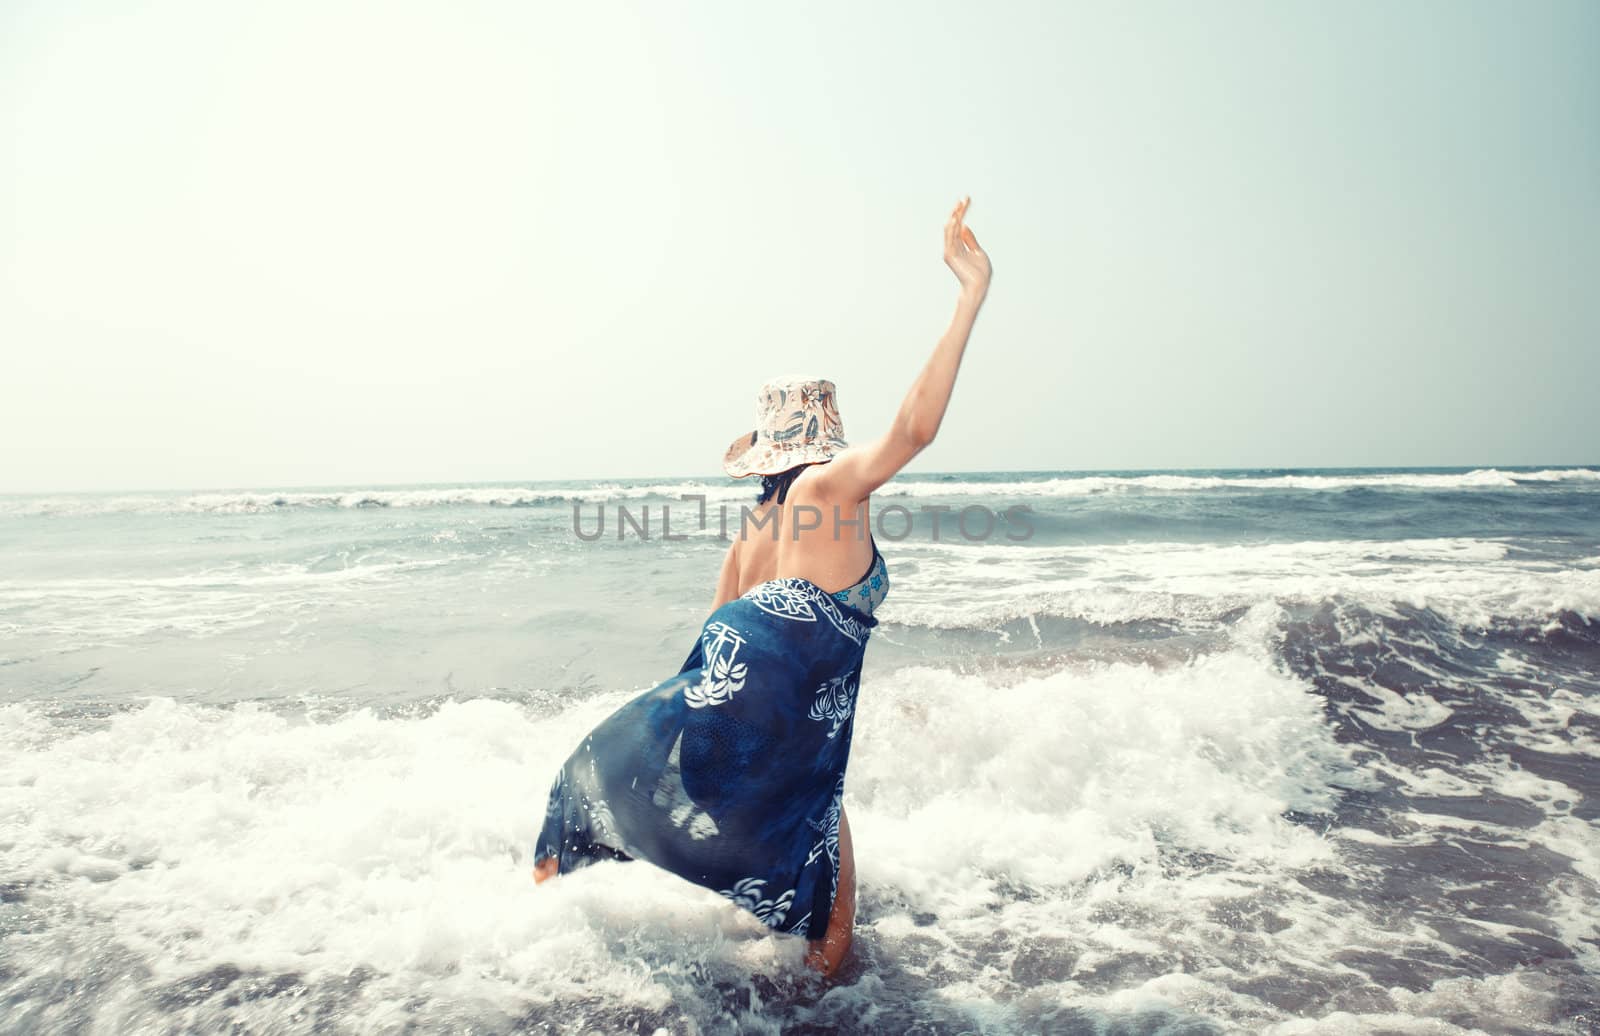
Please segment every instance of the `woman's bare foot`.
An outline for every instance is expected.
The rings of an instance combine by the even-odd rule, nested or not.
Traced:
[[[536,883],[542,883],[557,874],[559,863],[558,857],[552,856],[539,861],[531,873]]]

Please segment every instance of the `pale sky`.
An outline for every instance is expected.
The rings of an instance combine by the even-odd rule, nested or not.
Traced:
[[[809,3],[145,3],[0,0],[0,493],[717,475],[722,449],[753,423],[755,390],[770,375],[810,371],[835,380],[848,438],[879,435],[953,314],[958,283],[940,258],[942,221],[961,195],[996,271],[940,435],[911,471],[1298,466],[1600,463],[1600,3]]]

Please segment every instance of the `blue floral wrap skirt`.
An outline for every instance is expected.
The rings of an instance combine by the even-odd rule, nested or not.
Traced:
[[[552,787],[535,859],[558,857],[562,873],[602,860],[645,860],[735,901],[773,929],[819,940],[826,930],[840,876],[839,821],[861,666],[874,619],[802,577],[768,580],[711,613],[679,674],[631,700],[593,729],[564,763]]]

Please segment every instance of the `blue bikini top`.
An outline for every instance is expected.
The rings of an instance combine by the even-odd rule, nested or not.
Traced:
[[[873,557],[866,574],[858,582],[847,588],[833,593],[833,599],[852,606],[870,616],[886,596],[889,588],[889,580],[885,561],[873,540]]]

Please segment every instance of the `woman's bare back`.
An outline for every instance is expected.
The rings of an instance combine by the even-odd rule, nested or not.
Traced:
[[[804,469],[787,491],[785,504],[770,501],[753,507],[745,520],[737,549],[738,574],[736,596],[741,596],[758,584],[772,579],[794,577],[805,578],[831,593],[852,586],[873,563],[873,546],[870,536],[870,498],[853,505],[836,504],[821,498],[808,478],[820,464]]]

